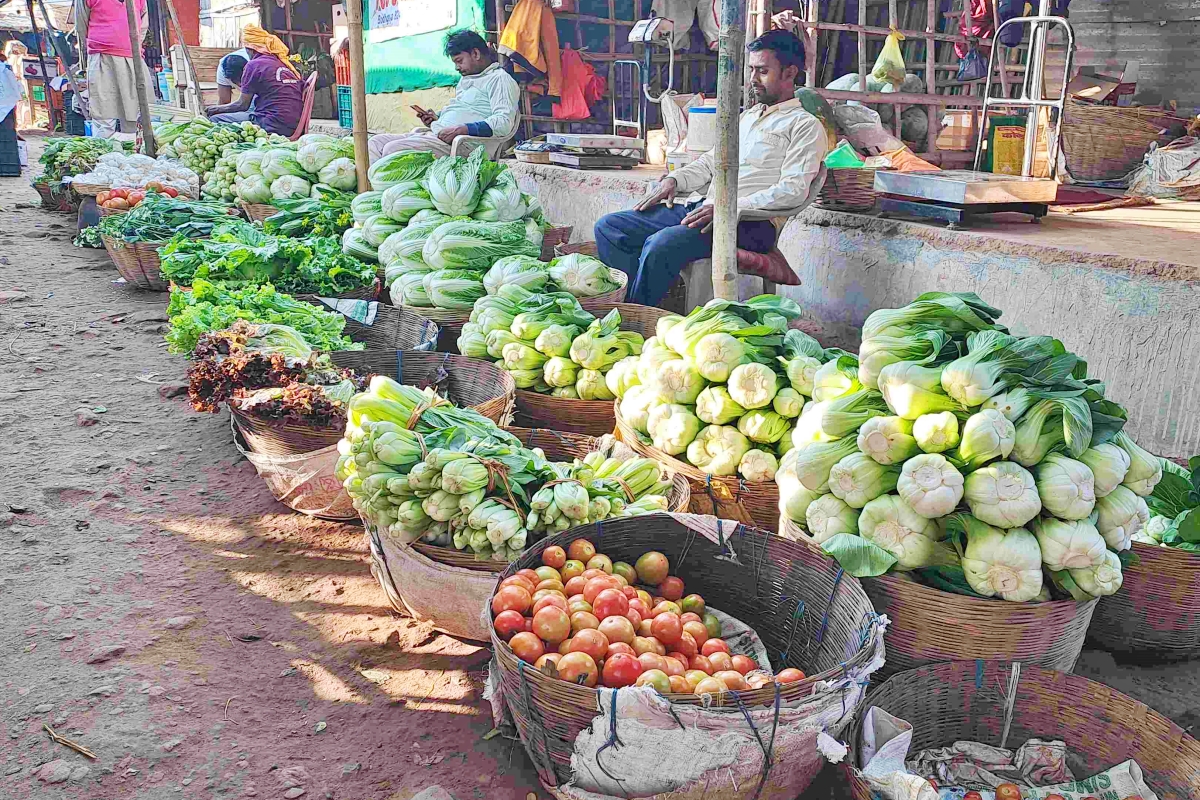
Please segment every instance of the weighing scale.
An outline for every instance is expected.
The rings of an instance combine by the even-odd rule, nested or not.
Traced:
[[[1075,48],[1073,30],[1065,18],[1049,15],[1050,0],[1041,0],[1038,16],[1012,18],[1000,25],[992,41],[998,41],[1001,32],[1009,25],[1032,25],[1030,57],[1020,98],[991,97],[992,79],[999,45],[992,48],[984,97],[981,131],[985,131],[989,111],[996,108],[1027,108],[1024,159],[1020,177],[980,171],[983,153],[983,132],[978,139],[973,170],[924,171],[906,173],[882,170],[876,171],[874,187],[879,194],[881,215],[896,214],[945,221],[953,229],[979,215],[1009,212],[1028,214],[1033,222],[1039,222],[1056,196],[1058,184],[1051,178],[1031,178],[1037,145],[1039,108],[1049,108],[1053,117],[1052,149],[1057,149]],[[1048,35],[1052,26],[1062,26],[1066,36],[1066,59],[1063,84],[1059,98],[1045,99],[1043,82]]]
[[[643,60],[622,59],[614,61],[611,92],[613,105],[612,114],[614,135],[623,127],[636,129],[640,138],[645,139],[648,103],[660,104],[665,97],[673,94],[674,63],[673,22],[668,18],[656,16],[652,11],[651,16],[634,24],[626,40],[631,44],[643,46]],[[652,72],[655,47],[666,47],[668,51],[667,85],[656,97],[651,94],[649,83]],[[629,86],[630,96],[625,95],[620,89]],[[623,115],[627,111],[631,116],[627,119]],[[621,95],[619,108],[617,95]]]
[[[611,168],[632,169],[640,164],[645,151],[645,140],[626,136],[561,133],[548,133],[546,137],[547,144],[558,145],[566,150],[549,153],[550,163],[577,169],[594,169]]]

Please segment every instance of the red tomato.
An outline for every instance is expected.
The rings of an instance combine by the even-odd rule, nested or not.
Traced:
[[[680,639],[675,645],[678,651],[688,656],[689,660],[691,656],[699,654],[699,649],[696,644],[695,640],[690,633],[683,631],[680,635]]]
[[[505,610],[496,615],[493,624],[498,635],[505,640],[511,639],[513,635],[525,629],[525,619],[520,612],[513,610]]]
[[[595,614],[602,619],[614,616],[624,617],[629,609],[629,600],[619,589],[604,589],[591,601]],[[585,588],[585,600],[588,592]]]
[[[997,786],[995,790],[996,800],[1021,800],[1021,792],[1019,787],[1011,783],[1005,783]]]
[[[519,587],[510,585],[499,589],[492,599],[491,605],[494,615],[506,610],[514,610],[523,614],[531,607],[533,600],[530,592]]]
[[[642,666],[638,659],[626,654],[617,653],[605,661],[602,677],[603,685],[609,688],[620,688],[634,684],[643,671]]]
[[[637,686],[650,686],[661,694],[671,693],[672,689],[670,678],[665,672],[655,669],[643,671],[638,677],[635,684]]]
[[[604,573],[603,570],[595,569],[586,569],[581,573],[587,582],[595,578],[604,578],[608,577],[607,573]]]
[[[558,644],[557,652],[564,655],[571,652],[571,647],[572,639],[569,638]]]
[[[560,570],[565,564],[567,560],[565,550],[559,546],[553,545],[546,548],[542,554],[542,560],[544,565]]]
[[[578,632],[572,639],[571,652],[584,652],[597,661],[605,657],[609,647],[609,642],[607,638],[602,632],[592,629],[586,629]]]
[[[531,583],[522,576],[515,575],[504,579],[500,584],[498,588],[503,588],[510,585],[517,585],[525,589],[532,594],[535,584]]]
[[[559,570],[564,581],[568,581],[575,577],[581,576],[585,570],[585,566],[582,562],[575,560],[567,560]]]
[[[164,187],[160,181],[155,180],[151,180],[146,183],[144,189],[147,191],[162,191]]]
[[[677,603],[665,600],[656,604],[651,611],[651,616],[657,616],[663,613],[669,613],[673,614],[677,617],[681,615],[681,610]]]
[[[614,654],[621,653],[635,656],[637,655],[631,646],[622,642],[614,642],[609,644],[609,647],[605,657],[610,659]]]
[[[731,657],[727,653],[719,652],[719,651],[708,656],[710,662],[714,669],[714,676],[717,672],[726,671],[734,671]]]
[[[573,614],[582,611],[592,613],[592,605],[582,599],[582,595],[577,595],[572,597],[568,598],[568,613]]]
[[[724,682],[717,678],[713,677],[706,677],[695,686],[694,691],[695,695],[715,694],[719,694],[728,690],[728,688]]]
[[[633,624],[635,631],[640,625],[642,621],[641,615],[635,610],[631,608],[628,612],[627,610],[625,617]]]
[[[682,632],[682,625],[677,614],[671,613],[660,613],[653,618],[651,622],[652,635],[665,645],[675,645],[680,641]]]
[[[666,666],[666,658],[655,653],[643,653],[637,656],[639,662],[644,670],[660,670],[665,672]]]
[[[622,616],[609,616],[603,618],[597,628],[606,635],[610,641],[615,642],[619,641],[632,645],[636,637],[636,633],[633,625],[628,619]]]
[[[574,576],[568,580],[564,587],[565,594],[569,597],[578,595],[582,596],[585,587],[587,582],[582,576]]]
[[[587,560],[586,564],[586,568],[591,569],[597,569],[601,570],[607,574],[613,574],[613,564],[611,560],[608,556],[602,554],[598,554]]]
[[[665,555],[656,551],[650,551],[638,558],[634,566],[637,574],[641,581],[650,585],[656,585],[665,580],[669,573],[669,562]]]
[[[561,596],[565,598],[565,596],[562,591],[555,589],[541,589],[536,591],[532,595],[532,602],[535,603],[545,597],[550,596]]]
[[[514,635],[508,644],[518,658],[530,664],[534,664],[545,652],[545,646],[535,633],[522,631]]]
[[[585,599],[595,607],[597,596],[602,592],[611,589],[617,592],[625,602],[625,610],[627,610],[628,602],[620,592],[619,588],[611,577],[605,575],[602,577],[596,577],[589,580],[585,586],[583,594]]]
[[[645,606],[648,613],[653,606],[652,597],[648,592],[642,589],[638,589],[637,592],[638,599],[640,599]],[[645,617],[649,615],[647,613],[642,615]]]
[[[137,204],[144,200],[146,194],[144,190],[133,190],[128,193],[127,198],[132,206]]]
[[[585,629],[598,629],[600,622],[591,612],[573,612],[570,617],[571,622],[572,634],[574,635]]]
[[[572,652],[562,656],[557,665],[559,678],[566,681],[589,687],[596,686],[599,676],[599,670],[594,659],[586,653],[580,652]]]
[[[651,626],[652,620],[644,617],[637,627],[638,635],[647,638],[652,636]]]
[[[685,677],[678,675],[669,675],[670,691],[677,694],[690,694],[692,691],[692,687]]]
[[[96,196],[96,200],[97,204],[102,205],[112,196],[110,191],[100,191]]]
[[[106,202],[105,207],[110,208],[124,210],[130,208],[128,201],[124,198],[120,197],[112,197]]]
[[[728,654],[731,652],[727,643],[723,640],[719,638],[709,638],[701,647],[701,655],[710,656],[714,653],[721,652]]]
[[[681,622],[685,623],[690,622],[702,622],[702,618],[697,613],[685,611],[681,616]]]
[[[533,622],[532,617],[523,617],[523,630],[531,633],[533,629],[532,624]]]
[[[613,564],[613,575],[619,575],[625,579],[628,584],[635,584],[639,580],[635,568],[626,562],[618,561]]]
[[[717,678],[723,681],[729,689],[737,691],[746,691],[750,688],[744,677],[735,670],[723,670],[715,673],[713,677]]]
[[[969,791],[964,795],[963,800],[982,800],[982,796],[980,792],[976,791]]]
[[[1042,800],[1065,800],[1064,796],[1057,794],[1052,794],[1047,796]],[[1130,797],[1129,800],[1140,800],[1140,796]]]
[[[556,594],[550,594],[542,597],[533,604],[531,614],[535,615],[543,608],[549,605],[555,606],[565,611],[569,608],[566,600],[562,595]]]
[[[543,565],[535,569],[534,573],[537,577],[537,582],[550,580],[561,581],[561,575],[555,568]]]
[[[571,629],[570,618],[564,610],[551,606],[541,609],[533,618],[533,630],[541,638],[549,644],[558,644],[569,637]]]
[[[557,669],[557,665],[563,656],[558,653],[546,653],[539,658],[538,658],[534,665],[539,671],[545,671],[544,668],[547,664],[553,664]]]
[[[677,601],[682,598],[684,586],[683,582],[679,577],[671,576],[665,579],[658,587],[659,593],[666,599],[670,601]]]
[[[629,606],[631,610],[636,610],[642,619],[646,619],[650,617],[649,609],[639,596],[630,599]]]
[[[633,587],[628,585],[624,585],[620,587],[622,592],[630,601],[637,599],[637,590]],[[614,579],[623,580],[618,576],[614,574]]]
[[[683,625],[683,631],[691,636],[694,642],[699,649],[704,643],[709,638],[707,630],[701,621],[693,620],[691,621],[685,621]]]
[[[579,539],[572,542],[568,547],[568,558],[586,563],[586,562],[596,555],[596,549],[594,545],[585,539]]]
[[[179,194],[178,190],[173,187],[167,186],[163,188],[162,192],[172,198],[177,198]]]
[[[721,624],[715,615],[707,612],[702,615],[702,620],[709,632],[709,638],[720,638],[722,634]]]
[[[710,675],[700,670],[691,669],[686,671],[684,677],[690,686],[690,690],[694,690],[697,684],[698,684]]]
[[[681,606],[685,612],[691,612],[700,615],[704,615],[706,608],[705,602],[699,594],[689,594],[680,601]]]
[[[645,636],[636,636],[631,645],[636,654],[647,653],[655,653],[657,652],[654,640]]]
[[[113,197],[125,199],[127,197],[129,190],[124,188],[118,188],[110,191],[110,197]]]
[[[758,668],[757,663],[751,658],[747,656],[738,654],[739,655],[733,655],[731,659],[735,670],[741,674],[744,675]]]
[[[686,671],[687,660],[682,658],[681,654],[668,654],[664,659],[667,667],[663,670],[670,676],[678,675],[682,676]]]
[[[548,589],[562,593],[565,598],[565,586],[559,579],[549,579],[541,582],[535,587],[535,593],[544,589]]]
[[[697,670],[702,672],[707,675],[712,675],[715,670],[710,660],[707,657],[700,655],[689,658],[689,668],[692,670]]]

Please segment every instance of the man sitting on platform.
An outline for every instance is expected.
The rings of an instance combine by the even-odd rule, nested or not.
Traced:
[[[514,79],[498,65],[494,54],[480,35],[472,30],[458,30],[446,35],[445,52],[453,61],[456,69],[462,77],[457,85],[455,97],[439,114],[416,106],[412,106],[426,129],[418,129],[408,134],[377,134],[369,140],[369,158],[372,163],[385,155],[404,150],[430,151],[438,156],[449,155],[453,140],[460,135],[509,138],[516,131],[520,88]]]
[[[752,105],[740,118],[740,163],[738,179],[738,270],[779,284],[796,285],[800,282],[775,245],[779,229],[787,218],[799,212],[815,197],[824,158],[831,146],[821,122],[802,108],[795,95],[804,60],[803,44],[793,33],[773,29],[747,45]],[[595,225],[595,239],[601,260],[629,275],[628,302],[657,306],[689,262],[712,256],[714,200],[706,195],[716,170],[712,150],[658,182],[633,210],[604,215]],[[684,203],[676,202],[677,193],[694,192]]]

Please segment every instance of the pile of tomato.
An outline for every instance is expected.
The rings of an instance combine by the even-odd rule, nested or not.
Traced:
[[[706,695],[760,688],[770,683],[789,683],[805,679],[803,671],[788,668],[773,676],[760,669],[752,657],[734,653],[722,637],[721,623],[698,594],[686,594],[682,579],[670,575],[667,556],[657,551],[646,552],[633,564],[613,561],[585,539],[573,541],[567,550],[555,545],[543,550],[541,568],[522,570],[501,582],[491,602],[494,629],[519,658],[552,677],[589,687],[650,686],[662,693]]]
[[[178,197],[179,193],[174,187],[163,185],[156,181],[149,181],[143,189],[132,189],[120,188],[99,192],[96,196],[96,202],[100,207],[119,210],[126,210],[136,207],[150,194],[163,194],[173,198]]]

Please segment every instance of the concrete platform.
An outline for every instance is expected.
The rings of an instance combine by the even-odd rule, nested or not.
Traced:
[[[1000,215],[966,230],[948,231],[943,226],[811,209],[788,223],[780,235],[780,246],[804,284],[784,290],[837,344],[855,346],[863,320],[875,308],[902,306],[926,290],[973,291],[1006,312],[1002,321],[1018,334],[1053,334],[1089,361],[1092,374],[1108,382],[1108,396],[1129,409],[1131,431],[1145,447],[1165,456],[1189,456],[1200,452],[1200,416],[1197,412],[1197,384],[1200,372],[1200,203],[1176,203],[1075,215],[1052,214],[1036,226],[1023,217]],[[512,166],[524,191],[536,192],[552,222],[575,225],[573,240],[591,240],[594,221],[606,213],[631,207],[663,170],[657,167],[625,171],[581,172],[557,166],[518,164]]]

